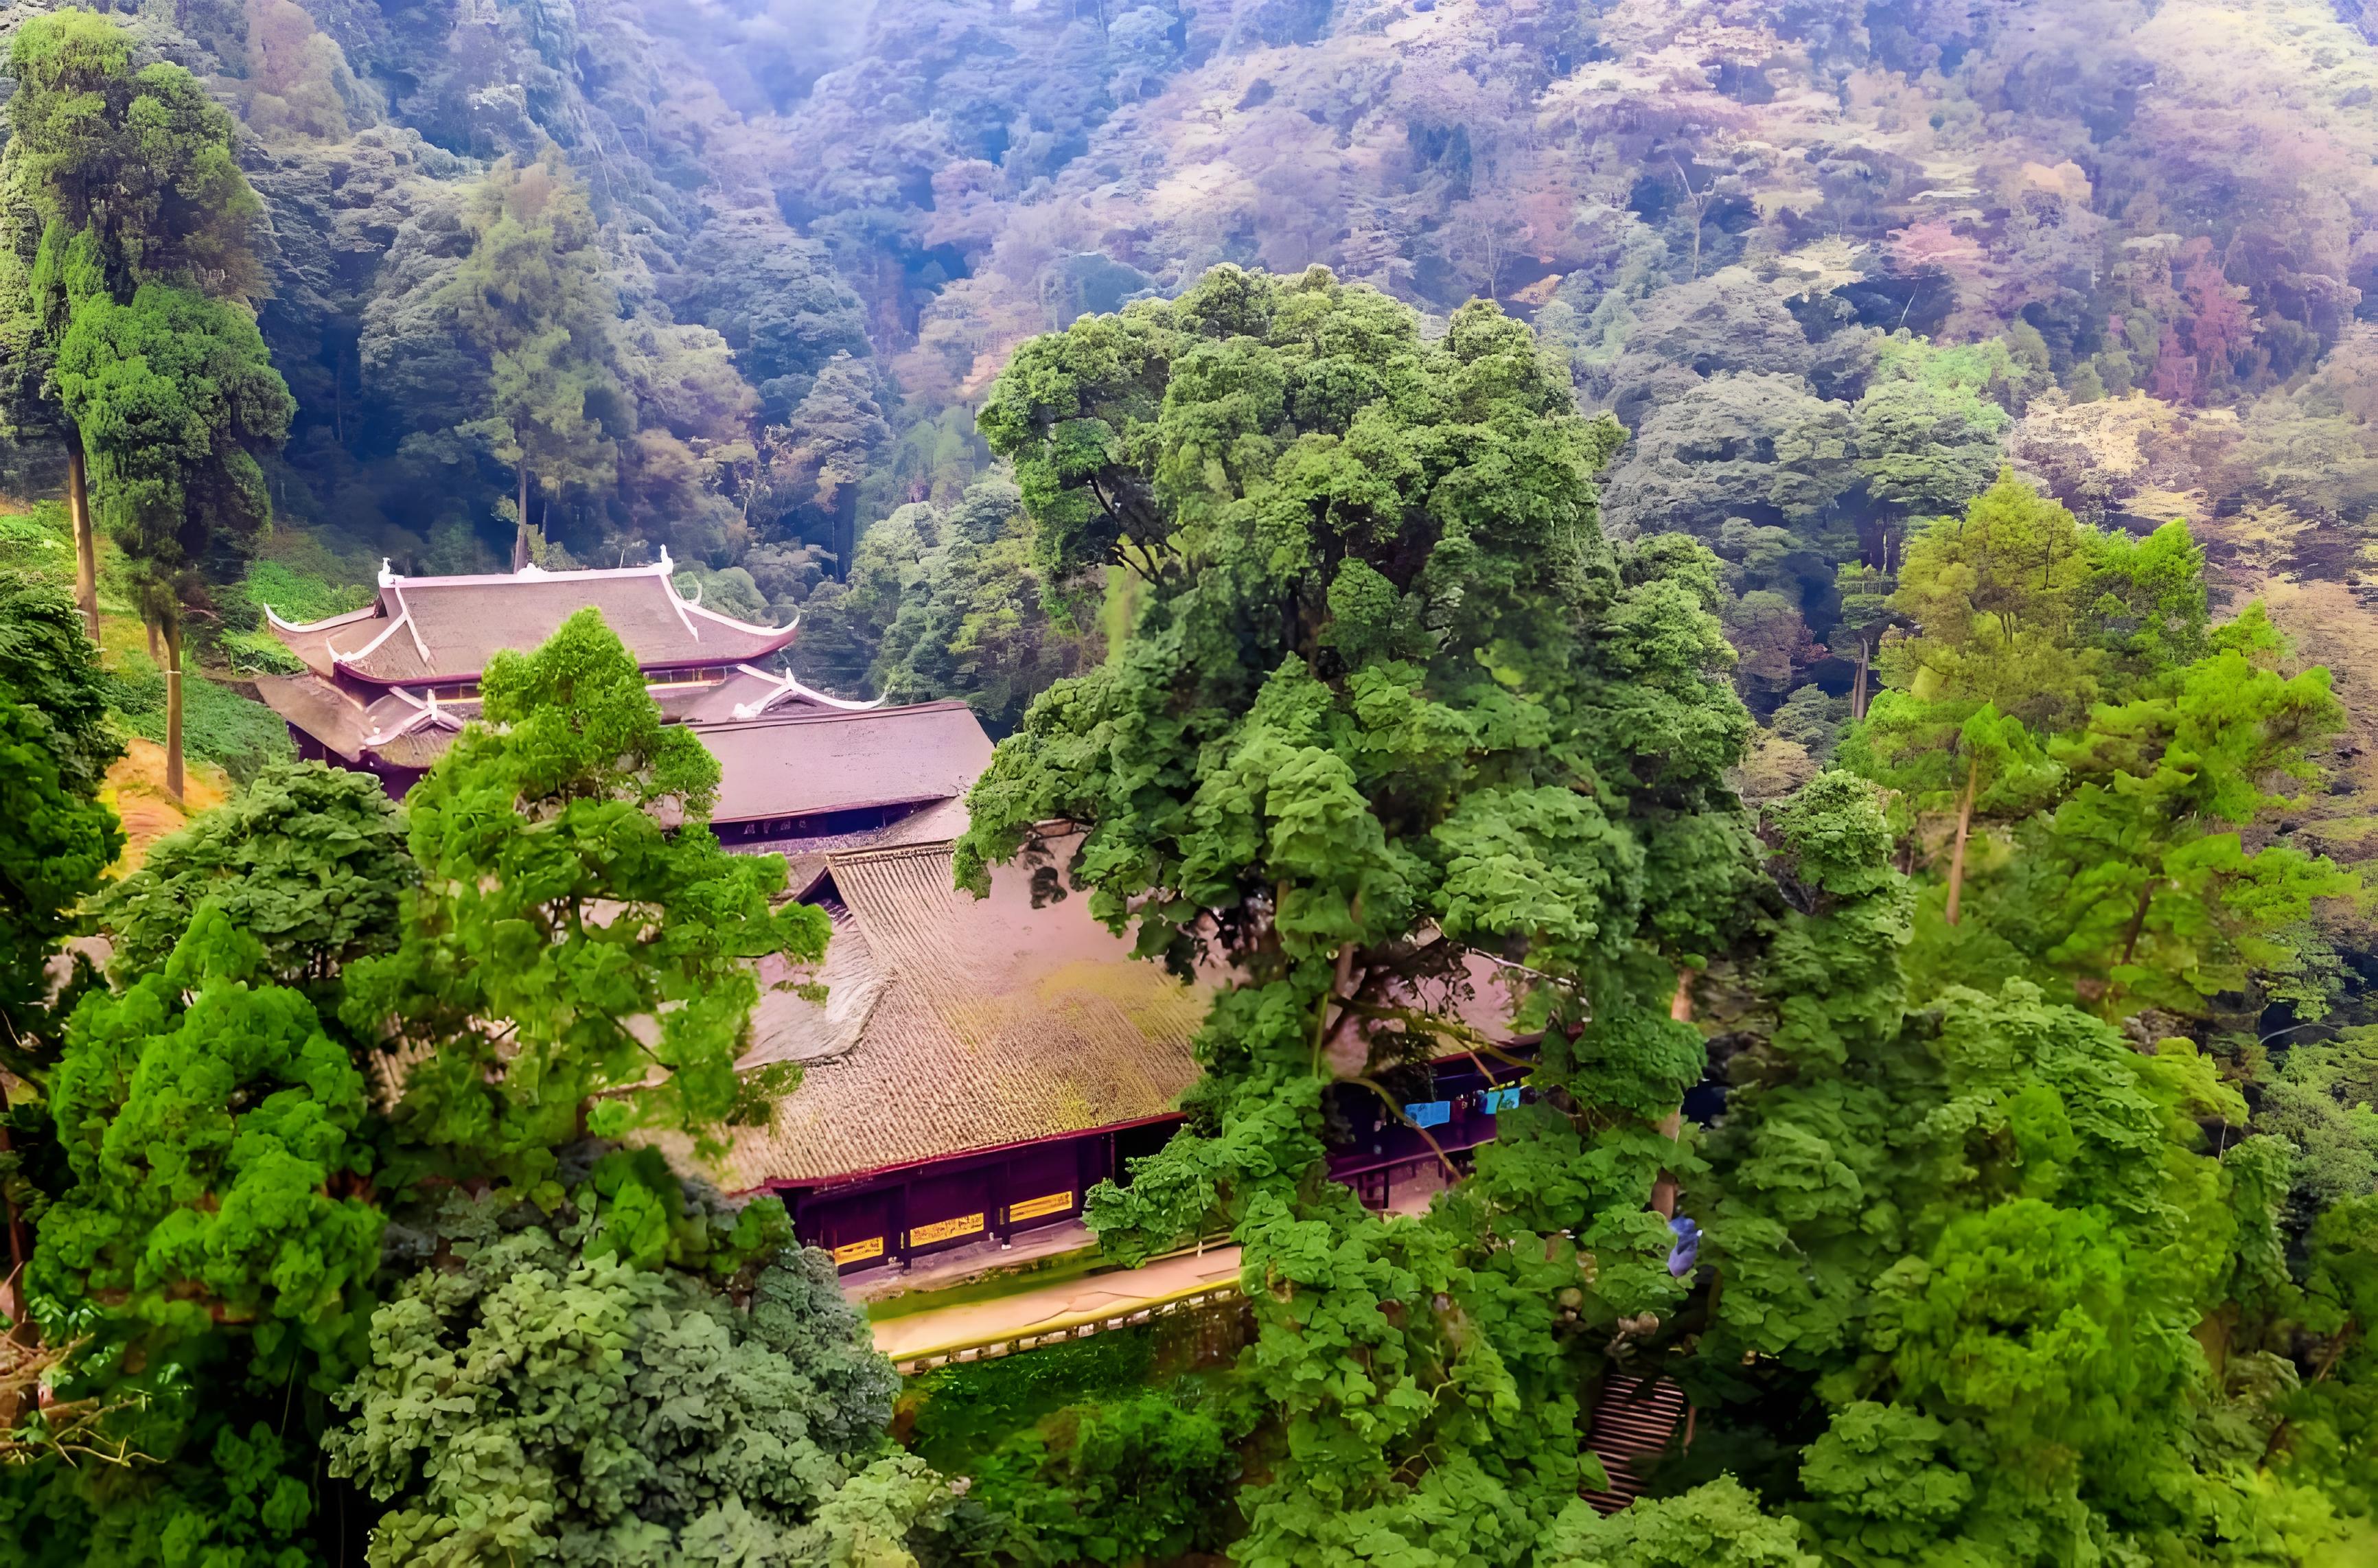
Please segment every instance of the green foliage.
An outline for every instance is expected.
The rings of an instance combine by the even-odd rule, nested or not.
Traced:
[[[2284,677],[2276,668],[2282,651],[2256,608],[2216,635],[2216,652],[2180,671],[2169,694],[2096,710],[2085,728],[2053,747],[2075,789],[2043,826],[2024,836],[2021,874],[2047,963],[2108,983],[2111,993],[2185,1012],[2201,1010],[2201,998],[2242,985],[2248,970],[2280,957],[2274,936],[2306,917],[2314,899],[2349,894],[2359,884],[2325,860],[2279,843],[2247,851],[2237,830],[2286,800],[2271,785],[2310,777],[2309,747],[2344,724],[2324,669]]]
[[[173,1340],[198,1340],[220,1323],[252,1326],[261,1377],[275,1377],[302,1345],[338,1370],[342,1343],[361,1327],[355,1308],[378,1264],[382,1214],[357,1194],[373,1169],[370,1151],[358,1136],[366,1114],[366,1081],[301,995],[264,983],[265,947],[220,907],[203,904],[166,961],[120,994],[90,995],[77,1010],[49,1093],[50,1110],[75,1180],[45,1215],[29,1286],[50,1334],[91,1333],[101,1321],[148,1325]]]
[[[298,623],[313,622],[368,606],[376,597],[370,588],[355,584],[332,582],[274,559],[250,561],[239,587],[242,596],[260,612],[267,606],[283,621]]]
[[[1855,483],[1856,445],[1847,410],[1812,395],[1797,375],[1736,374],[1715,376],[1648,410],[1626,462],[1613,474],[1609,501],[1613,517],[1650,531],[1676,526],[1711,540],[1730,517],[1800,525],[1814,522]]]
[[[1009,1438],[1070,1405],[1095,1405],[1126,1398],[1156,1381],[1155,1329],[1145,1325],[1046,1346],[1031,1355],[950,1365],[907,1379],[902,1405],[909,1433],[907,1445],[939,1468],[953,1472],[969,1471],[979,1458]]]
[[[2294,1481],[2254,1472],[2276,1435],[2294,1373],[2257,1358],[2270,1316],[2296,1310],[2277,1226],[2286,1164],[2270,1139],[2234,1140],[2245,1103],[2190,1041],[2168,1038],[2145,1052],[2100,1021],[2017,979],[1986,992],[1940,980],[1974,971],[1973,949],[1940,925],[1910,925],[1914,892],[1889,864],[1895,835],[1868,786],[1830,774],[1774,814],[1786,913],[1759,969],[1770,990],[1691,1202],[1723,1284],[1687,1376],[1704,1398],[1759,1409],[1792,1387],[1814,1392],[1832,1419],[1800,1463],[1801,1514],[1829,1555],[1860,1565],[1939,1561],[2063,1561],[2106,1538],[2178,1553],[2215,1517],[2230,1538],[2292,1551],[2323,1536],[2326,1506]],[[2226,1382],[2198,1336],[2212,1319],[2241,1324]],[[1888,956],[1914,941],[1905,966]]]
[[[75,931],[77,909],[122,850],[125,839],[113,812],[95,799],[120,745],[105,718],[103,677],[70,600],[61,592],[10,573],[0,573],[0,819],[11,826],[0,838],[0,1023],[7,1036],[0,1061],[19,1075],[35,1072],[32,1037],[51,1032],[43,1017],[53,987],[49,966],[64,939]]]
[[[1032,558],[1032,531],[1015,486],[991,478],[970,486],[956,508],[943,514],[924,502],[904,506],[862,536],[846,592],[818,596],[795,645],[796,666],[813,678],[847,688],[859,683],[898,704],[957,697],[967,701],[995,737],[1015,730],[1032,699],[1059,679],[1077,674],[1099,657],[1099,645],[1072,627]],[[829,650],[823,662],[811,650]]]
[[[481,421],[497,461],[520,472],[523,502],[531,477],[552,495],[606,487],[616,477],[618,455],[594,411],[620,398],[607,322],[619,311],[594,245],[596,230],[582,190],[550,156],[530,164],[499,163],[475,192],[465,220],[472,240],[470,252],[441,293],[436,306],[463,344],[489,367]],[[524,529],[534,521],[524,515],[514,519]]]
[[[1895,344],[1883,360],[1883,370],[1854,407],[1856,469],[1874,501],[1906,514],[1933,515],[1959,511],[1987,488],[2000,465],[2000,440],[2010,421],[2001,408],[1982,399],[1979,384],[1969,375],[1960,375],[1952,356],[1919,344]]]
[[[895,1377],[867,1345],[864,1321],[835,1289],[831,1261],[813,1252],[783,1255],[761,1273],[749,1313],[695,1278],[578,1251],[575,1236],[534,1226],[506,1233],[484,1211],[453,1218],[452,1264],[416,1273],[373,1319],[373,1363],[346,1397],[357,1415],[325,1443],[333,1474],[352,1477],[389,1509],[373,1533],[370,1563],[473,1563],[499,1559],[677,1562],[850,1561],[859,1541],[893,1545],[949,1510],[949,1491],[900,1459],[875,1459]],[[872,1483],[867,1494],[833,1504],[857,1475]]]
[[[1910,541],[1892,604],[1922,629],[1921,634],[1886,645],[1882,664],[1887,679],[1922,702],[1942,699],[1987,702],[2033,726],[2050,725],[2079,717],[2100,690],[2081,622],[2096,565],[2097,539],[2063,508],[2018,481],[2009,470],[1961,515],[1939,518]]]
[[[2293,1181],[2306,1206],[2313,1213],[2378,1190],[2378,1039],[2365,1028],[2345,1031],[2334,1041],[2306,1040],[2288,1048],[2277,1073],[2263,1084],[2255,1128],[2285,1138],[2293,1148]]]
[[[1951,1429],[1904,1405],[1854,1401],[1836,1411],[1825,1433],[1808,1447],[1799,1476],[1814,1501],[1810,1514],[1830,1553],[1860,1567],[1911,1560],[1935,1542],[1943,1527],[1964,1512],[1976,1489],[1972,1478],[1941,1460]]]
[[[73,543],[66,507],[61,501],[39,501],[29,511],[0,514],[0,568],[56,586],[71,581],[73,572]]]
[[[862,306],[814,241],[796,237],[771,211],[720,212],[694,237],[672,307],[681,320],[699,320],[720,332],[746,378],[761,394],[764,417],[781,422],[806,394],[819,369],[838,352],[863,356],[870,351]]]
[[[206,1417],[173,1459],[122,1467],[95,1465],[78,1477],[19,1468],[11,1480],[36,1483],[15,1499],[11,1563],[110,1568],[138,1568],[195,1561],[228,1568],[295,1568],[323,1561],[309,1550],[319,1519],[313,1491],[303,1478],[316,1464],[302,1442],[282,1436],[266,1418],[237,1419]]]
[[[664,725],[634,661],[592,609],[578,612],[534,655],[498,654],[483,678],[484,723],[469,729],[408,797],[411,850],[423,882],[406,899],[398,950],[351,964],[343,1018],[368,1039],[390,1034],[416,1055],[395,1118],[409,1139],[467,1170],[490,1172],[549,1203],[559,1197],[554,1151],[590,1130],[602,1137],[655,1126],[691,1133],[706,1144],[723,1125],[764,1115],[782,1076],[737,1077],[758,992],[751,961],[771,953],[809,963],[822,957],[828,927],[821,912],[799,903],[770,909],[786,874],[776,859],[727,855],[703,822],[717,783],[717,764],[688,730]],[[480,1026],[488,1018],[507,1020],[500,1038]]]
[[[856,552],[860,487],[874,454],[892,435],[880,405],[873,368],[846,352],[836,354],[820,368],[808,392],[783,426],[770,428],[762,508],[773,532],[806,539],[834,562],[837,576],[847,579]]]
[[[1011,1438],[977,1465],[970,1497],[1012,1531],[1005,1547],[1012,1560],[1026,1564],[1135,1563],[1216,1549],[1242,1465],[1233,1441],[1241,1435],[1216,1408],[1183,1405],[1171,1391],[1147,1390],[1099,1405],[1068,1406]]]
[[[162,583],[172,584],[198,566],[214,547],[241,545],[260,534],[270,515],[270,498],[258,457],[283,441],[294,406],[247,311],[190,290],[150,282],[126,304],[100,296],[75,296],[72,322],[60,344],[55,375],[62,402],[92,455],[96,513],[124,552]],[[90,243],[85,235],[74,241],[78,255]],[[147,614],[171,613],[150,603]]]
[[[373,778],[313,763],[271,765],[235,799],[150,847],[138,871],[111,887],[92,907],[92,918],[112,941],[111,973],[124,985],[162,968],[202,904],[211,904],[263,947],[262,972],[286,986],[332,979],[349,963],[396,946],[400,898],[416,881],[404,841],[404,817]]]
[[[1597,1515],[1584,1502],[1573,1502],[1546,1539],[1543,1559],[1549,1568],[1814,1568],[1822,1560],[1804,1548],[1797,1522],[1761,1513],[1757,1497],[1729,1476],[1674,1498],[1640,1501],[1609,1516]]]
[[[1699,1036],[1664,1018],[1676,971],[1723,942],[1749,872],[1747,836],[1719,776],[1738,754],[1747,721],[1723,681],[1716,561],[1674,535],[1619,550],[1601,540],[1590,476],[1613,450],[1615,428],[1579,418],[1524,328],[1477,304],[1427,344],[1407,308],[1317,271],[1277,280],[1220,268],[1174,302],[1142,302],[1024,346],[979,416],[993,450],[1013,460],[1050,581],[1115,563],[1142,578],[1129,634],[1105,665],[1043,694],[976,789],[961,876],[1038,847],[1035,825],[1063,818],[1089,827],[1066,871],[1100,917],[1183,973],[1220,959],[1243,979],[1218,995],[1203,1033],[1194,1128],[1091,1202],[1092,1224],[1127,1256],[1226,1217],[1239,1237],[1260,1333],[1247,1368],[1279,1456],[1243,1498],[1251,1531],[1234,1551],[1245,1562],[1518,1562],[1595,1466],[1579,1446],[1577,1392],[1618,1318],[1673,1303],[1665,1224],[1642,1207],[1659,1166],[1686,1157],[1656,1127],[1705,1067]],[[1574,1109],[1513,1116],[1471,1183],[1421,1221],[1378,1219],[1319,1176],[1321,1087],[1334,1079],[1373,1092],[1376,1074],[1468,1037],[1412,1000],[1455,987],[1473,950],[1515,959],[1531,1018],[1551,1022],[1538,1082]]]
[[[217,763],[238,782],[253,781],[269,767],[294,761],[294,747],[285,723],[276,712],[229,685],[193,671],[184,681],[184,742],[186,754]],[[119,653],[104,677],[111,708],[127,733],[162,743],[167,734],[167,684],[162,670],[138,649]]]
[[[18,85],[7,107],[11,135],[4,170],[10,205],[30,212],[10,225],[40,235],[45,225],[90,239],[90,259],[109,296],[125,301],[149,282],[174,282],[217,297],[252,295],[260,280],[248,244],[262,208],[233,157],[234,121],[186,68],[165,62],[133,69],[131,37],[114,21],[88,11],[70,9],[29,21],[13,39],[6,70]]]
[[[0,571],[0,684],[45,718],[53,732],[51,754],[65,787],[85,797],[96,794],[123,747],[106,718],[107,691],[99,658],[70,597],[58,588],[13,572]]]
[[[11,826],[0,838],[0,1016],[12,1036],[5,1060],[13,1072],[32,1070],[21,1041],[35,1031],[35,1017],[47,1004],[51,991],[50,960],[75,928],[75,911],[123,849],[124,838],[114,813],[63,778],[57,761],[61,748],[55,726],[6,685],[0,685],[0,811]]]
[[[265,617],[267,608],[285,621],[306,624],[366,607],[373,598],[372,590],[355,584],[335,582],[274,559],[249,561],[241,582],[214,594],[222,624],[211,640],[214,649],[241,669],[284,674],[304,673],[305,666],[270,630]]]

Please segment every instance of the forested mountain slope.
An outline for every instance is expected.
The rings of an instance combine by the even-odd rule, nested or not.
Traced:
[[[1762,712],[1812,680],[1845,694],[1860,637],[1843,624],[1833,563],[1890,564],[1904,520],[1959,500],[2010,455],[2091,517],[2197,521],[2216,557],[2340,580],[2356,570],[2368,493],[2360,295],[2378,278],[2377,54],[2353,23],[2312,0],[1891,5],[1841,3],[1036,5],[895,0],[862,8],[751,0],[160,1],[120,7],[147,48],[196,68],[244,122],[241,155],[270,216],[261,325],[299,405],[278,491],[284,516],[324,525],[332,548],[423,571],[500,563],[520,510],[570,557],[617,560],[665,544],[746,610],[781,614],[851,567],[858,535],[904,502],[950,507],[988,462],[969,413],[1021,339],[1135,297],[1175,292],[1216,261],[1288,271],[1320,263],[1439,313],[1481,295],[1537,323],[1591,407],[1614,408],[1635,435],[1611,478],[1610,520],[1621,528],[1690,527],[1733,561],[1745,690]],[[547,159],[563,190],[559,223],[515,210],[499,234],[483,186],[495,161]],[[507,331],[577,321],[585,349],[506,392],[494,384]],[[821,617],[812,669],[863,685],[879,630]],[[504,322],[465,318],[457,290],[534,272]]]

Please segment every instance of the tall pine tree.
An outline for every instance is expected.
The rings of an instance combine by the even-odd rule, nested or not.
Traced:
[[[78,237],[86,236],[96,291],[123,303],[145,282],[170,280],[215,298],[250,298],[261,284],[250,236],[262,207],[232,157],[232,122],[188,71],[167,63],[135,69],[131,38],[113,21],[86,11],[67,10],[27,21],[13,40],[6,69],[17,86],[8,104],[9,141],[0,159],[0,408],[10,428],[57,434],[68,455],[68,501],[78,549],[78,597],[92,638],[98,638],[95,552],[83,431],[64,404],[54,368],[69,322],[68,253]]]

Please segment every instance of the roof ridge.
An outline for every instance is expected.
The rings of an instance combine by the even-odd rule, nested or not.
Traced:
[[[365,645],[350,653],[341,653],[325,643],[324,649],[330,657],[334,666],[358,665],[374,653],[399,629],[406,625],[411,617],[411,610],[399,598],[400,611],[378,634]],[[419,638],[416,631],[414,638],[418,645]]]
[[[773,635],[794,630],[798,624],[799,614],[796,610],[793,621],[785,626],[771,626],[742,621],[705,607],[699,597],[690,601],[677,595],[680,607],[692,614],[700,615],[739,631],[763,635]]]
[[[832,852],[828,857],[830,865],[853,864],[871,864],[898,859],[921,859],[954,853],[956,839],[943,839]]]
[[[298,633],[322,632],[360,620],[370,619],[384,613],[385,606],[376,597],[372,602],[356,609],[342,612],[312,622],[293,622],[279,615],[269,603],[261,600],[257,601],[264,610],[270,624],[280,630]]]
[[[391,574],[391,580],[414,588],[567,582],[576,580],[659,577],[670,571],[673,563],[656,562],[631,568],[581,568],[552,570],[542,568],[514,573],[472,573],[416,576]]]
[[[847,709],[827,709],[823,711],[772,710],[745,718],[725,718],[686,719],[688,727],[709,730],[755,728],[773,725],[852,719],[880,719],[894,716],[959,710],[972,711],[969,705],[959,699],[937,699],[931,702]]]

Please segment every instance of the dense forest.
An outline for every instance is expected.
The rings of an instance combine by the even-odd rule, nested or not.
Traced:
[[[2345,1568],[2378,1555],[2378,9],[2336,0],[13,0],[0,170],[0,1565],[1367,1563],[1382,1568]],[[789,1067],[739,1073],[764,959],[811,973],[831,935],[772,857],[728,854],[706,827],[720,773],[594,614],[488,669],[479,722],[404,800],[295,754],[249,681],[294,664],[263,623],[360,607],[376,576],[654,562],[666,549],[689,596],[755,622],[801,619],[791,670],[841,696],[966,700],[1001,742],[956,855],[966,887],[1017,864],[1212,995],[1183,1130],[1090,1203],[1104,1257],[1125,1265],[1225,1232],[1241,1247],[1247,1311],[1226,1346],[1147,1328],[902,1380],[775,1201],[722,1196],[712,1162],[799,1084]],[[1533,1095],[1423,1214],[1382,1216],[1325,1175],[1338,1088],[1386,1098],[1448,1051],[1505,1056],[1518,1037]],[[1630,1506],[1604,1514],[1588,1413],[1615,1380],[1659,1377],[1692,1411]]]

